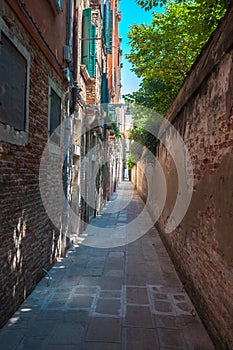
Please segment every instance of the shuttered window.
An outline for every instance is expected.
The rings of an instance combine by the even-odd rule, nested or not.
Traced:
[[[27,82],[27,61],[24,57],[5,35],[1,32],[0,57],[0,75],[1,79],[0,90],[0,121],[13,127],[17,130],[24,131],[26,127],[26,104]]]
[[[90,76],[96,76],[96,26],[91,23],[91,8],[90,8],[83,10],[82,31],[82,64],[85,64],[88,72]]]
[[[96,76],[96,26],[92,24],[91,27],[91,39],[93,40],[90,40],[90,57],[88,71],[91,77],[92,76]]]
[[[60,144],[60,140],[61,132],[60,134],[61,114],[61,107],[62,109],[61,102],[61,98],[60,94],[56,91],[55,90],[55,84],[50,83],[49,90],[49,134],[50,140],[54,143],[59,145]],[[52,88],[51,84],[52,85],[54,86]]]
[[[113,18],[113,12],[111,9],[111,5],[110,0],[107,0],[103,7],[103,36],[107,54],[111,54],[112,52],[112,36]]]
[[[108,103],[108,84],[107,73],[103,73],[102,75],[101,92],[101,103]]]

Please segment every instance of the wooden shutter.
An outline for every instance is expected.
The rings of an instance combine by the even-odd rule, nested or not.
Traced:
[[[57,144],[60,144],[60,134],[61,114],[61,99],[53,89],[51,87],[50,96],[50,117],[49,134],[51,137],[51,141]]]
[[[0,93],[0,121],[5,124],[9,124],[17,130],[25,130],[26,122],[26,106],[27,72],[27,61],[21,54],[18,50],[2,32],[0,50],[0,86],[1,84]]]
[[[106,17],[107,7],[105,3],[103,6],[103,13],[102,28],[102,35],[104,42],[106,48],[106,22],[107,24]]]
[[[82,27],[82,61],[81,59],[82,64],[85,64],[87,68],[88,67],[90,58],[90,42],[91,24],[91,8],[86,8],[88,9],[83,10]]]
[[[90,76],[96,76],[96,26],[92,24],[91,26],[90,47],[90,57],[89,61],[88,70]]]
[[[101,103],[108,103],[108,84],[107,73],[103,73],[102,77],[101,90]]]
[[[106,52],[109,54],[113,53],[112,52],[112,36],[113,18],[113,12],[111,9],[111,4],[109,0],[108,0],[106,4],[105,13],[105,25],[104,23],[105,36]]]
[[[90,76],[96,76],[96,26],[91,23],[91,8],[86,8],[88,9],[83,10],[82,34],[82,58],[81,62],[86,65],[87,70]]]

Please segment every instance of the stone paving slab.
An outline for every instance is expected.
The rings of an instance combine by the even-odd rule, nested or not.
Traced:
[[[48,280],[44,278],[8,322],[0,331],[0,350],[142,350],[214,350],[214,347],[198,316],[192,317],[194,308],[177,275],[174,267],[165,249],[155,228],[151,227],[145,235],[124,245],[123,240],[127,241],[127,225],[141,215],[135,227],[136,237],[148,224],[148,213],[142,212],[144,205],[130,183],[122,183],[109,204],[100,216],[94,219],[83,235],[77,237],[73,248],[67,253],[67,257],[58,261],[50,271],[51,279],[48,286]],[[111,230],[114,242],[113,247],[97,248],[86,245],[88,234],[90,237],[89,242],[96,243],[101,235],[101,230],[107,227]],[[134,227],[130,227],[129,236],[132,241]],[[112,241],[105,231],[108,243]],[[117,247],[116,241],[120,241],[121,245]]]

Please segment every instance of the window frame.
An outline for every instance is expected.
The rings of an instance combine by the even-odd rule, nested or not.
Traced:
[[[110,0],[107,0],[105,4],[103,4],[103,12],[102,31],[102,35],[106,53],[108,54],[112,54],[112,45],[113,25],[113,10],[111,10],[111,4]]]
[[[48,140],[50,144],[55,146],[56,147],[60,147],[62,142],[62,121],[63,101],[62,97],[63,97],[62,91],[58,88],[57,84],[50,78],[48,80],[48,123],[47,130]],[[61,100],[61,106],[60,125],[61,125],[60,134],[59,143],[54,142],[50,137],[51,136],[50,131],[51,112],[51,102],[52,100],[51,95],[51,90],[53,90]]]
[[[0,140],[8,143],[15,144],[20,146],[24,146],[28,143],[29,123],[29,105],[30,83],[30,77],[31,55],[24,46],[15,36],[9,29],[6,25],[2,18],[0,16],[0,40],[1,42],[2,33],[7,39],[15,48],[26,61],[26,76],[25,87],[26,85],[25,94],[25,113],[24,118],[25,122],[25,126],[24,130],[17,130],[11,125],[0,121]]]
[[[86,69],[90,77],[96,77],[96,66],[97,62],[96,53],[96,34],[97,30],[96,25],[92,23],[92,8],[89,7],[82,10],[82,33],[81,38],[82,42],[81,49],[81,64],[86,66]]]

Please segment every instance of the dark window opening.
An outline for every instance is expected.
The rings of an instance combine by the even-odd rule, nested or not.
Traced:
[[[56,144],[60,144],[60,136],[61,112],[61,99],[55,91],[51,88],[50,97],[50,111],[49,128],[49,132],[50,140]]]
[[[27,83],[27,61],[24,57],[5,35],[1,32],[0,59],[0,75],[1,79],[0,90],[0,121],[5,124],[9,125],[15,128],[16,130],[25,131],[26,127],[26,105]]]

